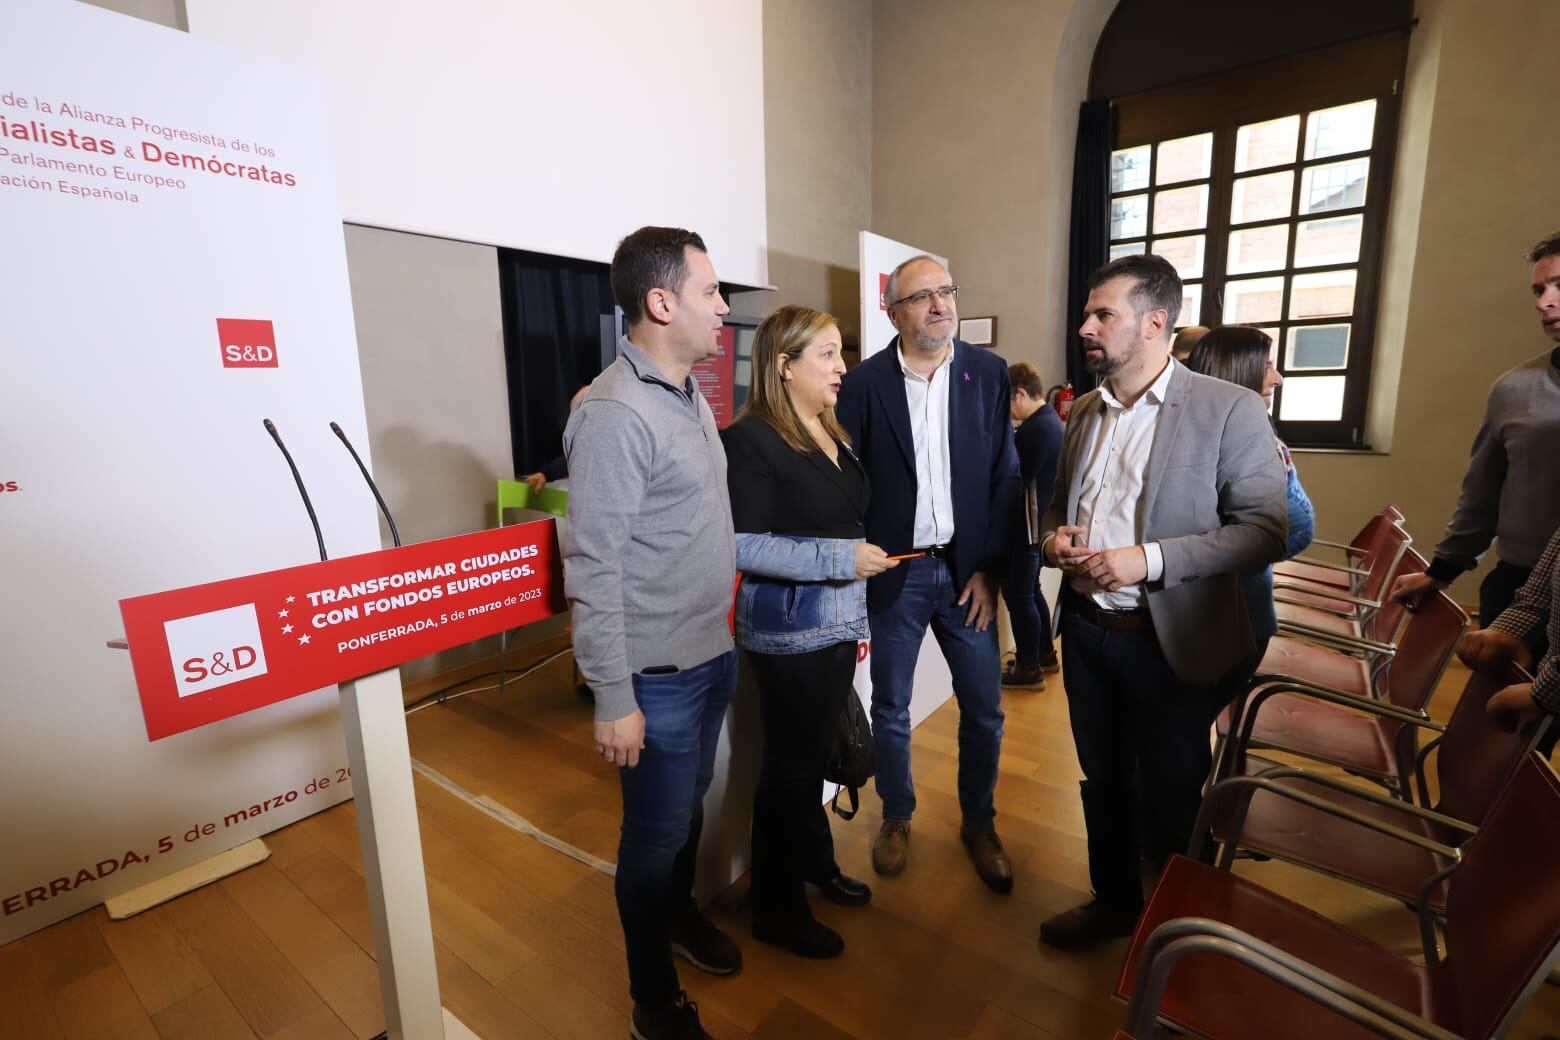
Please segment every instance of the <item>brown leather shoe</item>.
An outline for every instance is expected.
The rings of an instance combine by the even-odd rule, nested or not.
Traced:
[[[872,861],[874,869],[879,875],[892,876],[900,874],[906,866],[910,839],[910,821],[885,820],[873,844],[872,851]]]
[[[973,828],[961,827],[961,838],[978,875],[986,885],[999,894],[1011,893],[1013,885],[1013,873],[1011,863],[994,828]]]
[[[1130,936],[1135,928],[1138,913],[1092,900],[1087,903],[1052,917],[1042,923],[1040,930],[1041,942],[1056,949],[1072,950],[1087,949],[1113,939]]]

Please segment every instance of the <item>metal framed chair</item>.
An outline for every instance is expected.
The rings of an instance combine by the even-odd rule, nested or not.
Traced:
[[[1248,756],[1245,774],[1220,781],[1206,795],[1189,855],[1200,860],[1207,840],[1221,843],[1218,867],[1229,870],[1239,848],[1254,851],[1366,887],[1413,905],[1423,896],[1437,912],[1444,908],[1445,886],[1422,893],[1424,880],[1452,864],[1485,819],[1503,787],[1548,726],[1548,718],[1506,729],[1485,710],[1491,695],[1511,684],[1532,681],[1518,666],[1511,665],[1493,672],[1471,674],[1446,724],[1409,718],[1375,702],[1358,702],[1350,708],[1368,714],[1395,715],[1399,722],[1438,734],[1418,754],[1413,772],[1421,804],[1414,805],[1333,777]],[[1437,795],[1433,803],[1427,773],[1433,752]]]
[[[1114,992],[1128,1003],[1124,1027],[1131,1036],[1149,1036],[1156,1020],[1209,1040],[1384,1037],[1477,1040],[1505,1035],[1560,957],[1560,890],[1552,867],[1560,855],[1560,782],[1544,760],[1530,754],[1523,760],[1459,862],[1425,883],[1447,882],[1444,954],[1432,914],[1420,905],[1422,964],[1378,945],[1299,904],[1234,875],[1184,857],[1171,859],[1140,918]]]
[[[1258,684],[1236,698],[1217,723],[1222,741],[1215,767],[1214,780],[1247,773],[1244,757],[1252,749],[1270,748],[1333,764],[1380,784],[1412,801],[1411,778],[1416,757],[1417,727],[1411,723],[1429,721],[1425,709],[1468,622],[1467,615],[1443,591],[1427,601],[1407,622],[1395,654],[1381,676],[1381,705],[1394,710],[1374,713],[1353,710],[1370,697],[1368,688],[1336,686],[1295,675],[1258,676]]]
[[[1349,592],[1357,592],[1369,573],[1379,549],[1378,542],[1387,526],[1401,526],[1405,516],[1395,506],[1389,505],[1366,523],[1348,544],[1316,539],[1311,544],[1313,549],[1327,549],[1339,554],[1339,560],[1327,560],[1314,555],[1302,555],[1275,565],[1275,577],[1284,580],[1298,580],[1342,589]]]

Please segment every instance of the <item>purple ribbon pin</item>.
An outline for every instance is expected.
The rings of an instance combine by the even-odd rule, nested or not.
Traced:
[[[968,372],[965,372],[963,375],[964,381],[969,382],[970,380],[970,376]]]

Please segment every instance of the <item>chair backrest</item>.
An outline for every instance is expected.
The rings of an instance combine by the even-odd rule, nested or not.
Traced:
[[[1411,710],[1421,710],[1428,702],[1468,621],[1466,613],[1444,592],[1436,592],[1412,615],[1403,629],[1396,653],[1386,670],[1384,680],[1386,697],[1394,705]]]
[[[530,486],[522,481],[498,479],[496,492],[497,510],[497,526],[503,526],[505,510],[510,509],[531,509],[562,517],[567,515],[568,493],[559,489],[547,487],[538,492],[533,492]]]
[[[1472,672],[1447,722],[1447,727],[1435,754],[1439,793],[1437,811],[1475,826],[1481,825],[1500,792],[1534,742],[1542,720],[1534,719],[1508,732],[1485,709],[1490,696],[1507,686],[1532,681],[1520,668],[1513,664],[1487,672]]]
[[[1365,592],[1365,598],[1382,600],[1382,606],[1371,614],[1363,626],[1362,632],[1366,638],[1385,643],[1395,643],[1407,611],[1402,603]],[[1427,567],[1427,563],[1421,555],[1405,545],[1392,579],[1400,575],[1423,573]],[[1378,593],[1390,592],[1390,582],[1384,581],[1377,588]]]
[[[1412,541],[1405,529],[1398,525],[1383,523],[1371,549],[1367,564],[1368,574],[1359,593],[1365,599],[1379,600],[1389,588]]]
[[[1454,1012],[1456,1023],[1443,1023],[1463,1037],[1490,1037],[1514,1015],[1546,976],[1560,943],[1560,886],[1554,873],[1560,860],[1560,781],[1543,758],[1532,752],[1525,757],[1496,801],[1452,876],[1447,900],[1446,957],[1432,969],[1432,989],[1447,995],[1445,1002]]]

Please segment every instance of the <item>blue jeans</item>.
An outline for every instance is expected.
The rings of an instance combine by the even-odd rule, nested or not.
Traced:
[[[733,650],[694,667],[666,675],[633,675],[635,698],[646,722],[645,745],[636,767],[620,769],[623,810],[615,893],[625,938],[631,994],[635,1002],[652,1008],[674,1001],[680,988],[670,951],[669,927],[678,914],[689,911],[703,814],[702,800],[712,780],[717,743],[737,677],[737,654]]]
[[[1038,585],[1041,558],[1039,545],[1029,545],[1015,551],[1010,558],[1008,572],[1003,588],[1003,594],[1009,613],[1015,644],[1015,664],[1023,669],[1038,667],[1043,657],[1054,657],[1050,612]]]
[[[883,803],[884,820],[910,821],[916,805],[910,763],[910,710],[915,664],[929,624],[950,669],[955,696],[960,709],[958,791],[964,825],[977,828],[990,828],[995,814],[993,803],[1004,718],[1001,706],[1000,659],[995,620],[983,633],[965,625],[966,608],[956,605],[959,594],[944,560],[924,557],[903,562],[908,571],[902,592],[888,609],[870,613],[873,735],[876,771],[875,787]]]

